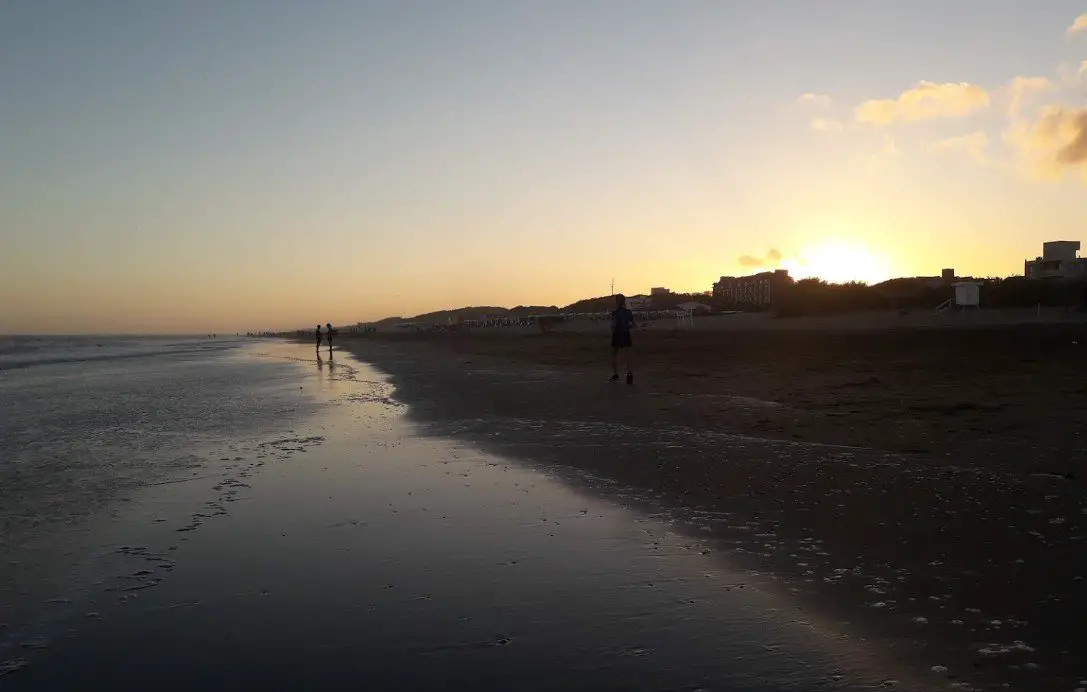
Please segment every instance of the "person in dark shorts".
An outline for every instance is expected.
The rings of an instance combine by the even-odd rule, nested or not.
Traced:
[[[636,327],[633,314],[626,306],[626,297],[620,293],[616,298],[616,308],[612,313],[612,334],[611,338],[613,374],[611,378],[613,382],[619,380],[619,354],[623,353],[627,370],[626,383],[633,384],[634,380],[631,351],[632,347],[632,339],[631,332]]]
[[[319,355],[320,348],[322,341],[322,334],[321,325],[318,324],[315,332],[316,336],[316,348]]]
[[[328,343],[330,358],[332,354],[332,346],[333,330],[330,323],[326,323],[326,335]]]

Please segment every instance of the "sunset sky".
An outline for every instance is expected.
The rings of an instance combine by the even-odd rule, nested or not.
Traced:
[[[660,285],[683,291],[707,290],[717,277],[784,265],[795,275],[876,281],[896,275],[931,275],[952,266],[962,275],[1012,275],[1050,239],[1087,240],[1087,0],[962,0],[686,1],[632,0],[344,0],[190,0],[185,2],[8,0],[0,8],[0,332],[231,332],[362,320],[474,304],[562,304],[615,289],[635,294]]]

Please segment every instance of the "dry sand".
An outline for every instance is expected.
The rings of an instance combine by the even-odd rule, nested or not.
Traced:
[[[391,374],[399,393],[419,420],[445,435],[458,435],[528,461],[556,462],[654,495],[685,513],[693,531],[709,531],[733,557],[784,580],[800,602],[846,628],[857,627],[924,665],[952,666],[951,680],[1034,689],[1075,689],[1087,675],[1087,543],[1084,456],[1080,430],[1087,403],[1082,371],[1087,345],[1078,324],[1002,328],[852,332],[780,330],[675,332],[658,327],[636,334],[638,383],[632,387],[608,384],[606,333],[359,335],[338,343]]]
[[[1083,364],[1087,359],[1087,326],[1054,324],[1015,327],[847,332],[813,331],[680,331],[657,327],[637,334],[635,351],[639,416],[644,422],[689,424],[706,429],[785,439],[867,447],[926,456],[928,464],[965,455],[1014,469],[1075,474],[1081,449],[1080,426],[1087,403]],[[391,349],[435,360],[435,366],[458,367],[469,361],[495,368],[550,368],[560,375],[596,382],[608,376],[607,334],[595,333],[522,334],[495,332],[355,336],[337,343],[368,355]],[[579,401],[590,418],[612,417],[608,389]]]

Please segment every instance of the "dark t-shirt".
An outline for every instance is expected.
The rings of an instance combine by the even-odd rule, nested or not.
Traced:
[[[612,327],[613,333],[630,335],[629,334],[634,325],[634,319],[633,314],[628,308],[619,308],[612,312]]]

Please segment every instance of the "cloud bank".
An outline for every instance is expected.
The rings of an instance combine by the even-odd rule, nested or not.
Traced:
[[[876,125],[887,125],[898,121],[909,122],[940,118],[961,118],[990,105],[990,95],[982,86],[966,83],[938,83],[923,81],[912,88],[903,92],[897,98],[864,101],[856,110],[855,117],[858,122]]]
[[[1019,113],[1026,102],[1036,95],[1042,94],[1056,90],[1056,86],[1047,77],[1015,77],[1005,88],[1009,98],[1009,113],[1015,115]]]
[[[1006,139],[1016,146],[1029,164],[1031,173],[1045,178],[1060,179],[1070,172],[1079,171],[1087,183],[1087,107],[1075,108],[1051,106],[1033,123],[1017,123],[1006,133]]]
[[[853,122],[882,128],[901,123],[961,119],[989,109],[994,101],[1000,106],[993,114],[1006,116],[1003,140],[1006,149],[1016,160],[1014,164],[1037,179],[1058,180],[1077,173],[1087,185],[1087,107],[1082,105],[1082,88],[1087,85],[1087,59],[1078,64],[1065,63],[1055,66],[1055,81],[1043,76],[1017,76],[990,92],[980,85],[967,82],[944,82],[922,81],[893,98],[871,99],[862,102],[854,109]],[[990,155],[991,141],[986,132],[981,130],[929,142],[923,149],[931,154],[960,154],[985,163]],[[841,132],[853,128],[839,120],[820,117],[810,121],[811,130],[821,133]],[[833,101],[827,95],[808,93],[797,98],[797,103],[829,109]],[[882,155],[874,154],[874,160],[895,156],[900,152],[896,139],[884,133]],[[1087,34],[1087,14],[1080,14],[1067,29],[1067,35]],[[746,266],[764,266],[765,259],[746,256],[739,260]],[[1011,163],[995,152],[991,155],[997,164]],[[1075,106],[1066,105],[1070,96],[1076,96]]]

